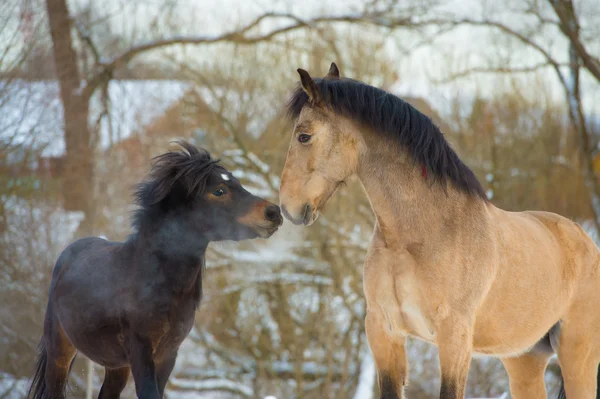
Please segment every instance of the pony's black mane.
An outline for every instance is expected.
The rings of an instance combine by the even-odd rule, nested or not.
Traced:
[[[211,172],[217,168],[225,170],[216,159],[212,159],[210,153],[206,150],[195,146],[183,140],[175,141],[182,149],[168,152],[154,158],[151,170],[145,181],[137,185],[134,195],[135,203],[140,207],[133,214],[132,223],[133,229],[138,230],[145,220],[160,211],[165,211],[167,207],[171,207],[183,204],[191,199],[204,194]]]
[[[338,113],[387,136],[395,140],[406,149],[414,161],[426,168],[428,177],[430,176],[445,187],[448,180],[463,192],[487,200],[487,195],[474,174],[460,159],[448,143],[439,129],[429,118],[401,99],[383,90],[352,79],[337,79],[315,78],[315,82],[322,94],[324,103]],[[302,87],[298,86],[289,100],[287,106],[287,113],[290,118],[296,119],[309,99]]]

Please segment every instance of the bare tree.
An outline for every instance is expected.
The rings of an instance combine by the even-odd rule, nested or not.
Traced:
[[[598,46],[597,37],[582,31],[581,25],[582,11],[577,10],[572,0],[559,1],[551,0],[543,1],[529,0],[509,5],[503,4],[503,10],[486,10],[481,18],[456,16],[444,17],[435,16],[427,22],[449,27],[468,26],[489,29],[505,35],[536,54],[538,61],[532,60],[529,65],[523,65],[521,60],[496,58],[487,65],[469,68],[450,75],[447,79],[454,79],[478,73],[527,73],[545,70],[553,71],[564,92],[567,114],[579,139],[580,157],[579,167],[585,177],[585,181],[588,188],[590,203],[594,211],[594,221],[596,230],[600,231],[600,186],[594,172],[593,159],[597,138],[593,136],[583,106],[583,97],[581,81],[584,75],[593,82],[600,83],[600,61],[589,48]],[[558,46],[558,52],[553,37],[561,37],[566,43],[565,47]],[[593,7],[593,1],[580,3],[582,9]],[[595,30],[593,21],[587,21],[588,30]],[[507,13],[511,13],[513,18],[506,18]]]

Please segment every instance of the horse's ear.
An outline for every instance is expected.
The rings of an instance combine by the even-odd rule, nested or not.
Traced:
[[[340,72],[337,66],[333,61],[326,76],[326,78],[331,79],[339,79],[340,77]]]
[[[323,105],[323,99],[322,94],[319,88],[311,77],[308,72],[303,69],[298,68],[297,71],[299,73],[301,80],[301,84],[303,89],[307,94],[311,103],[314,105]]]

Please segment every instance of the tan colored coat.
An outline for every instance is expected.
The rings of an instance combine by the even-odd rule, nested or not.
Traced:
[[[442,377],[441,398],[463,398],[472,353],[493,355],[501,358],[509,374],[512,397],[526,399],[545,398],[544,371],[553,350],[557,351],[568,399],[596,399],[596,375],[600,358],[600,260],[598,248],[575,222],[548,212],[508,212],[498,208],[485,199],[459,189],[450,180],[445,186],[425,177],[407,149],[361,122],[335,111],[308,73],[299,69],[308,101],[299,113],[281,180],[280,201],[285,216],[297,224],[311,225],[323,206],[340,184],[351,175],[358,175],[368,196],[377,220],[364,268],[364,290],[367,303],[366,331],[378,370],[381,398],[400,398],[406,381],[407,369],[404,345],[407,336],[413,336],[438,345]],[[326,79],[338,79],[335,63]]]

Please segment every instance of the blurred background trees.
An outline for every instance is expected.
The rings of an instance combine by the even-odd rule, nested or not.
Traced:
[[[0,397],[21,398],[30,375],[41,331],[50,274],[57,255],[72,239],[91,234],[122,241],[130,233],[131,187],[146,175],[152,157],[167,150],[171,139],[184,138],[208,148],[254,192],[275,201],[292,126],[282,115],[284,102],[297,80],[296,68],[303,67],[316,76],[325,73],[333,60],[345,75],[391,90],[431,117],[481,180],[495,205],[509,210],[540,209],[558,212],[579,222],[596,238],[600,210],[597,149],[599,128],[599,15],[593,1],[510,1],[503,5],[482,0],[436,1],[307,2],[299,5],[281,1],[266,5],[228,0],[217,10],[208,2],[166,1],[148,2],[128,1],[6,0],[0,4],[0,304]],[[364,335],[364,302],[362,292],[362,264],[374,223],[369,204],[356,181],[351,181],[339,191],[314,227],[303,229],[286,224],[271,240],[212,245],[209,256],[205,298],[198,313],[195,328],[185,344],[168,387],[168,397],[203,398],[370,398],[375,391],[375,370]],[[437,397],[439,371],[434,346],[409,340],[410,378],[407,397]],[[498,360],[473,359],[469,382],[470,397],[497,396],[509,389],[505,373]],[[71,376],[72,397],[84,397],[87,376],[84,359],[78,359]],[[555,390],[558,372],[555,361],[548,370],[548,388]],[[97,365],[91,375],[95,397],[104,373]]]

